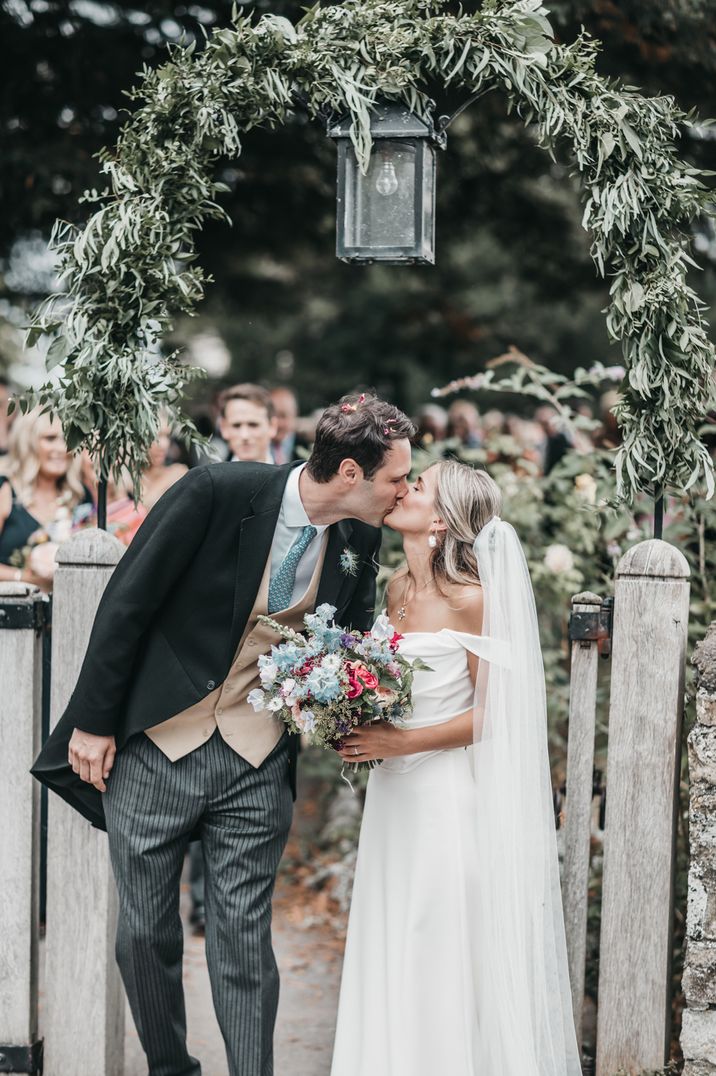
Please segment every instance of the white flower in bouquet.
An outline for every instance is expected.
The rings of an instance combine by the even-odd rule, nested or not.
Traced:
[[[259,675],[261,682],[264,686],[268,686],[274,682],[278,674],[278,668],[276,664],[269,659],[262,661],[260,658],[259,663]]]
[[[284,705],[284,700],[279,696],[275,696],[277,697],[270,698],[266,704],[267,709],[272,712],[276,712],[282,709]]]
[[[373,638],[380,641],[384,641],[389,640],[394,636],[395,630],[389,621],[387,614],[381,614],[376,620],[372,628],[370,633]]]
[[[259,710],[264,708],[265,704],[265,692],[259,688],[255,688],[248,693],[247,701],[254,709]]]
[[[288,677],[281,685],[281,691],[285,699],[290,702],[290,698],[296,687],[296,680]]]
[[[547,569],[555,574],[563,574],[571,571],[574,567],[574,558],[570,549],[565,545],[556,543],[548,546],[545,552],[544,559],[544,564]]]

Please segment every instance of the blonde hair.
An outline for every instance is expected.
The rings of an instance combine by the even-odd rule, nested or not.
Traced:
[[[9,478],[19,503],[27,507],[33,500],[37,478],[40,468],[37,447],[38,440],[42,426],[51,424],[50,415],[37,407],[24,415],[18,414],[10,429],[7,461],[4,473]],[[81,461],[79,456],[70,458],[65,475],[57,480],[58,495],[66,491],[68,507],[74,507],[85,498],[85,490],[81,480]]]
[[[432,570],[438,584],[474,584],[479,582],[478,566],[473,550],[473,545],[478,534],[494,515],[499,515],[502,505],[501,491],[493,479],[485,472],[454,460],[445,460],[433,465],[437,472],[437,480],[434,504],[437,515],[443,520],[447,529],[438,535],[438,544],[432,555]]]

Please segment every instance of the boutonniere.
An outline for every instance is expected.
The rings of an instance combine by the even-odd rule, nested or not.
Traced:
[[[340,567],[344,574],[354,576],[358,573],[359,561],[358,555],[354,550],[346,546],[340,556]]]

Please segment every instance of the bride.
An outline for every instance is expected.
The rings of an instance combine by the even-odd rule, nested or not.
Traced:
[[[581,1072],[571,1010],[548,759],[544,678],[535,607],[527,565],[514,528],[500,520],[501,491],[485,472],[448,460],[426,469],[385,522],[402,535],[407,565],[393,576],[387,591],[388,617],[402,635],[401,654],[422,658],[432,671],[415,672],[412,709],[403,728],[380,723],[354,731],[344,742],[340,754],[348,762],[384,759],[368,779],[342,979],[331,1076],[578,1076]]]

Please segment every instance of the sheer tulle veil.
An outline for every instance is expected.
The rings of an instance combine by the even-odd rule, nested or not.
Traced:
[[[493,661],[480,660],[475,695],[475,743],[470,749],[474,769],[476,897],[473,961],[478,995],[477,1047],[480,1072],[503,1076],[580,1076],[581,1070],[572,1016],[548,755],[545,685],[535,603],[526,559],[514,528],[495,515],[481,530],[473,546],[484,596],[483,634],[495,644]]]

